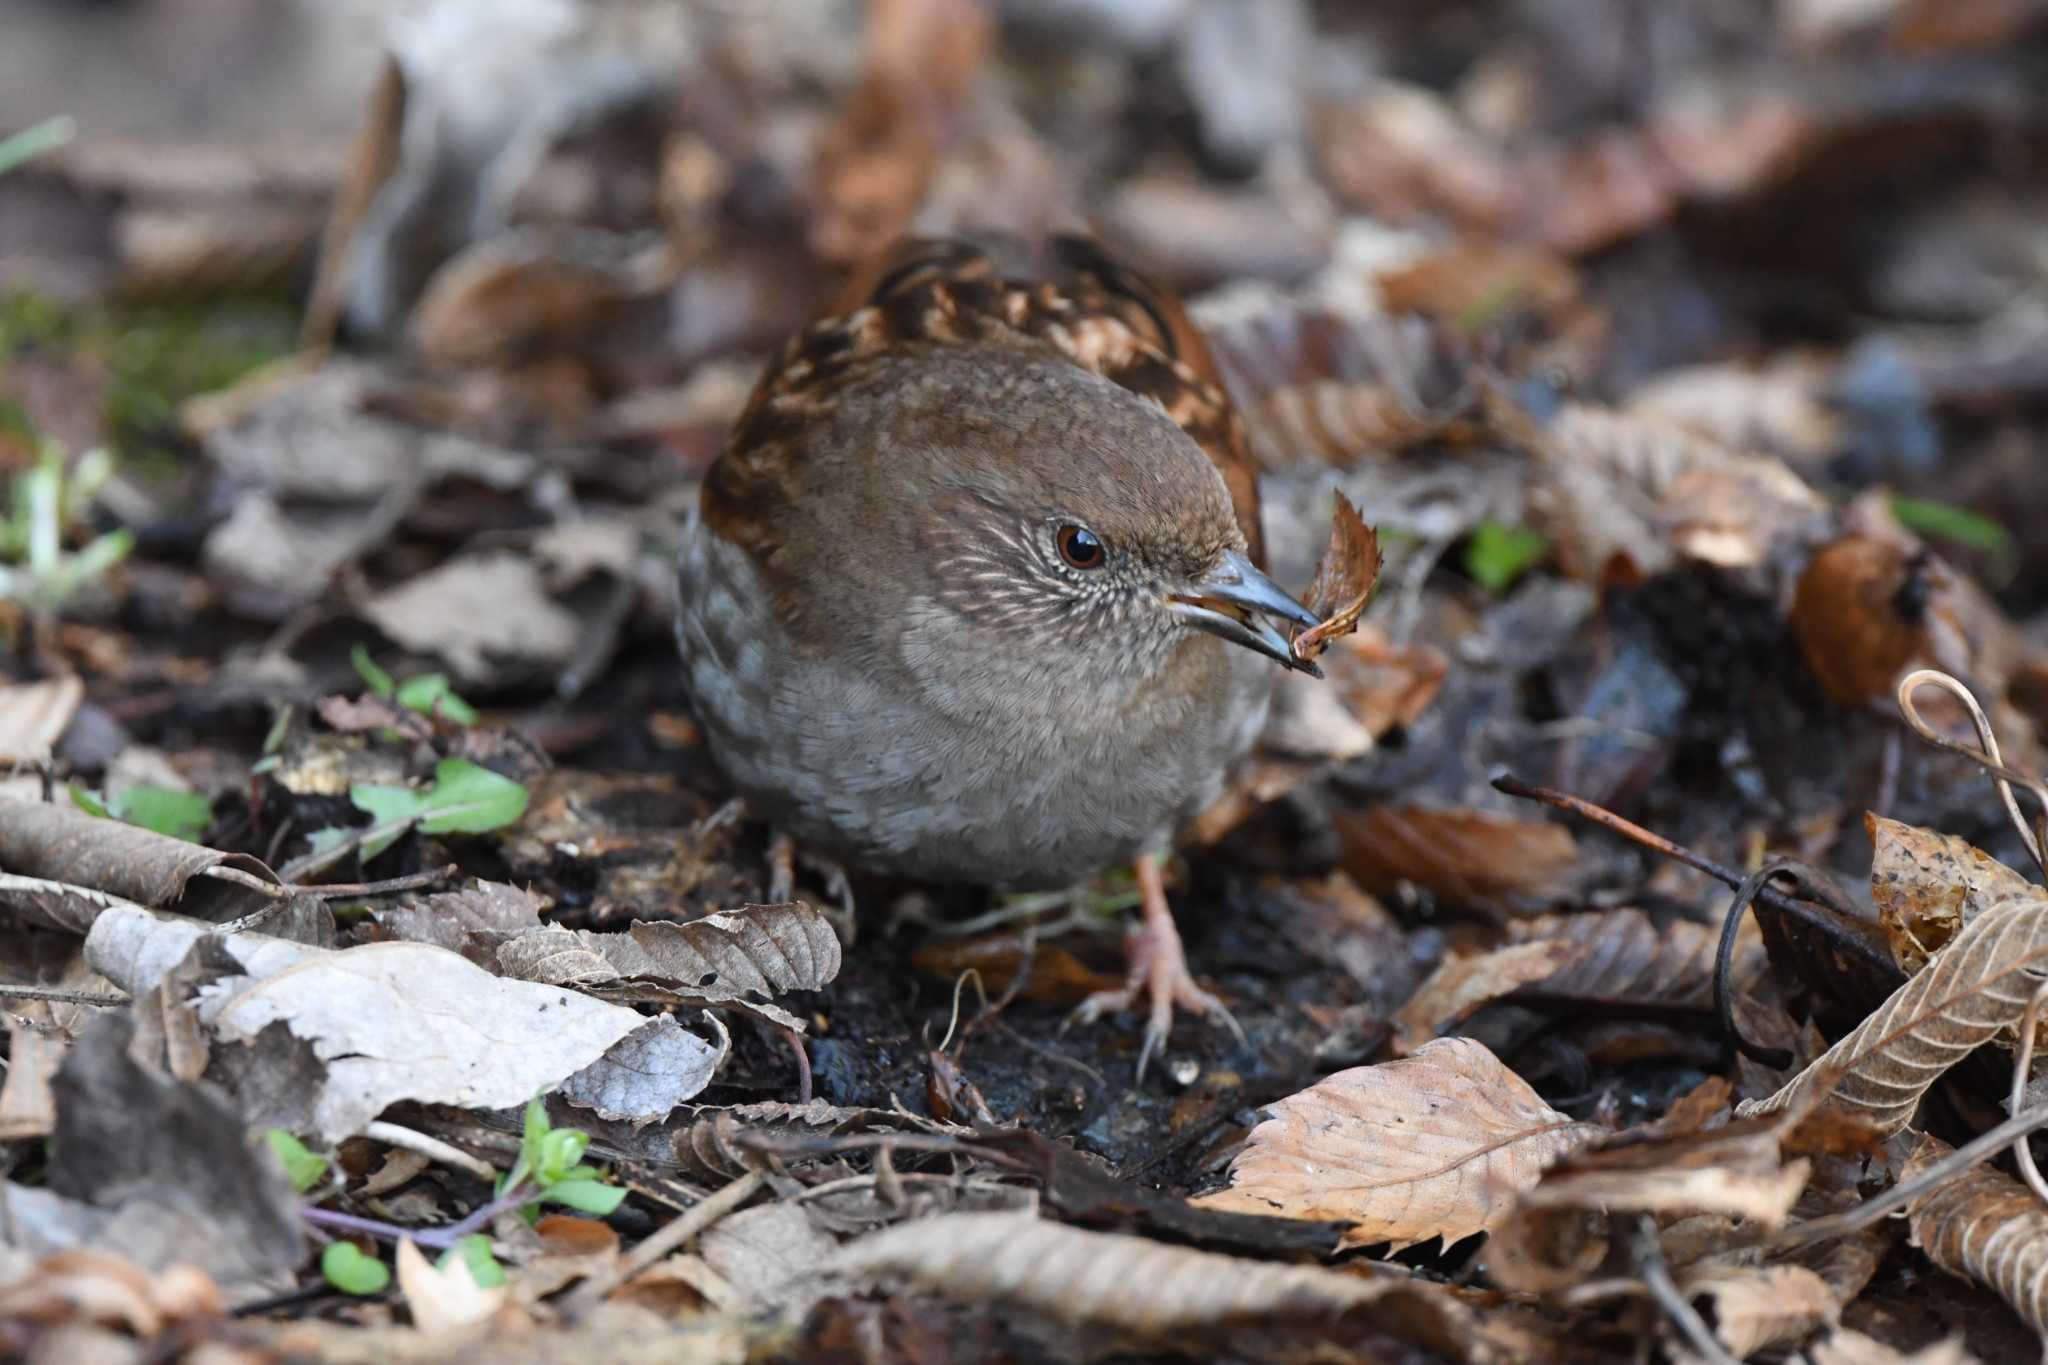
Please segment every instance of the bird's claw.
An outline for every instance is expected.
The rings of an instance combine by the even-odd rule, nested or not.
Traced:
[[[1143,939],[1133,953],[1133,964],[1125,986],[1089,995],[1069,1016],[1069,1023],[1092,1023],[1107,1014],[1129,1012],[1145,1002],[1147,1019],[1136,1069],[1137,1079],[1141,1084],[1151,1061],[1166,1049],[1176,1006],[1203,1015],[1229,1029],[1240,1047],[1249,1049],[1249,1041],[1240,1024],[1218,997],[1196,984],[1176,943],[1171,950],[1148,949]]]

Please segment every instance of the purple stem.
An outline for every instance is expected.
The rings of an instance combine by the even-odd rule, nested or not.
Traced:
[[[368,1235],[395,1243],[408,1237],[420,1246],[446,1250],[462,1238],[486,1226],[501,1213],[519,1208],[533,1200],[539,1192],[534,1187],[523,1184],[486,1203],[455,1224],[440,1229],[410,1229],[391,1223],[311,1206],[303,1206],[299,1211],[301,1217],[312,1224]]]

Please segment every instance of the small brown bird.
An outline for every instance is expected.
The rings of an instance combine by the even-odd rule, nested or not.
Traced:
[[[1223,393],[1203,342],[1175,301],[1084,238],[1051,243],[1052,271],[1035,278],[1008,278],[983,251],[959,242],[912,242],[789,345],[759,385],[707,479],[680,552],[678,633],[690,692],[714,756],[740,795],[804,847],[883,874],[1022,890],[1068,886],[1135,859],[1144,908],[1127,987],[1086,1001],[1082,1018],[1146,1002],[1149,1017],[1139,1071],[1163,1044],[1176,1004],[1235,1022],[1189,974],[1155,859],[1214,797],[1263,724],[1278,665],[1311,670],[1275,623],[1312,626],[1317,618],[1262,572],[1257,493],[1242,426]]]

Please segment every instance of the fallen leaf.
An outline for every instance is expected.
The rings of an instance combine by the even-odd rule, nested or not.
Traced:
[[[1871,884],[1873,902],[1896,961],[1906,973],[1915,973],[1969,921],[1989,906],[2009,897],[2044,894],[2023,876],[1961,839],[1866,812],[1865,825],[1873,844]]]
[[[1886,1136],[1908,1124],[1926,1090],[1948,1069],[1980,1045],[2021,1021],[2027,1002],[2048,970],[2048,898],[2036,893],[2004,899],[1978,916],[1861,1024],[1766,1100],[1745,1102],[1738,1112],[1756,1114],[1818,1103],[1821,1110],[1862,1120]]]
[[[1523,986],[1544,981],[1568,969],[1586,955],[1591,945],[1562,938],[1550,938],[1509,945],[1489,952],[1448,956],[1396,1015],[1395,1024],[1403,1046],[1413,1048],[1456,1026],[1483,1006]]]
[[[1144,1340],[1201,1332],[1213,1351],[1218,1330],[1265,1321],[1327,1320],[1356,1311],[1397,1340],[1427,1342],[1440,1351],[1457,1342],[1467,1349],[1448,1353],[1479,1360],[1472,1319],[1447,1288],[1402,1277],[1369,1278],[1310,1267],[1280,1265],[1188,1249],[1128,1235],[1089,1231],[1014,1213],[962,1213],[917,1220],[864,1237],[842,1248],[826,1265],[827,1272],[858,1281],[885,1279],[969,1302],[1002,1302],[1061,1323],[1109,1328]]]
[[[247,855],[223,853],[128,824],[102,819],[57,803],[0,801],[0,866],[16,880],[0,891],[0,903],[35,923],[73,933],[84,933],[111,899],[154,908],[175,907],[184,914],[207,920],[232,919],[270,901],[257,892],[204,874],[218,868],[277,884],[277,877],[261,861]]]
[[[1517,1193],[1535,1184],[1545,1166],[1604,1131],[1555,1111],[1481,1044],[1457,1037],[1425,1042],[1411,1057],[1337,1073],[1270,1106],[1273,1117],[1260,1124],[1232,1164],[1230,1188],[1190,1201],[1208,1209],[1349,1222],[1342,1246],[1390,1242],[1394,1251],[1439,1236],[1445,1246],[1489,1228],[1508,1212]]]
[[[489,1318],[505,1301],[509,1291],[502,1285],[487,1289],[478,1285],[464,1257],[450,1255],[439,1268],[429,1261],[409,1237],[399,1242],[395,1259],[396,1280],[416,1329],[429,1335],[461,1329]]]
[[[84,696],[84,683],[75,674],[68,674],[39,682],[0,686],[0,761],[10,765],[46,761],[70,724]]]
[[[1997,1291],[2036,1333],[2048,1334],[2048,1245],[2048,1210],[2029,1188],[1995,1168],[1979,1165],[1914,1200],[1905,1209],[1913,1240],[1937,1266],[1955,1275],[1971,1278]],[[1934,1136],[1922,1135],[1899,1175],[1903,1182],[1952,1153],[1950,1146]]]
[[[1952,572],[1923,550],[1889,539],[1854,534],[1840,537],[1815,553],[1799,577],[1788,622],[1804,659],[1829,696],[1845,707],[1890,702],[1899,677],[1911,667],[1926,665],[1963,673],[1969,661],[1942,646],[1946,639],[1957,636]]]
[[[1293,654],[1299,660],[1312,662],[1333,639],[1353,632],[1383,564],[1375,530],[1364,522],[1356,507],[1341,492],[1337,494],[1331,536],[1304,603],[1320,620],[1294,639]]]
[[[1487,907],[1526,908],[1529,902],[1545,902],[1566,895],[1579,858],[1572,833],[1561,825],[1541,820],[1522,820],[1467,808],[1442,809],[1382,803],[1361,811],[1340,813],[1335,820],[1346,870],[1367,890],[1379,896],[1395,892],[1403,882],[1414,883],[1453,904]]]
[[[1686,1280],[1682,1290],[1732,1357],[1741,1361],[1766,1348],[1794,1346],[1811,1338],[1818,1329],[1835,1325],[1841,1305],[1825,1280],[1804,1266],[1784,1264],[1753,1268],[1720,1269]]]
[[[550,596],[538,564],[530,557],[509,551],[494,551],[459,557],[411,578],[363,604],[363,616],[396,643],[412,651],[444,658],[465,683],[494,684],[525,670],[558,670],[572,660],[581,634],[581,618]]]

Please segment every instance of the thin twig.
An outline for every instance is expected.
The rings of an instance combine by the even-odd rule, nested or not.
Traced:
[[[490,1164],[444,1141],[396,1124],[380,1120],[369,1123],[363,1130],[363,1136],[415,1152],[430,1159],[461,1169],[487,1182],[495,1181],[498,1173]]]
[[[439,868],[378,881],[301,886],[293,888],[298,894],[323,899],[346,897],[373,897],[429,887],[460,875],[460,865],[449,864]]]
[[[132,1003],[132,998],[124,994],[92,992],[59,988],[16,985],[0,985],[0,998],[34,1000],[92,1006],[113,1007]]]
[[[1788,1226],[1774,1235],[1757,1239],[1760,1243],[1773,1249],[1790,1249],[1854,1233],[1910,1203],[2039,1129],[2048,1127],[2048,1103],[2018,1113],[1909,1179],[1847,1211]]]
[[[650,1235],[610,1269],[590,1276],[562,1302],[565,1310],[572,1315],[587,1310],[610,1294],[612,1290],[673,1252],[741,1206],[767,1184],[763,1175],[752,1171],[732,1181]]]
[[[1632,1229],[1631,1244],[1637,1273],[1655,1300],[1697,1353],[1712,1365],[1739,1365],[1734,1357],[1728,1353],[1673,1280],[1662,1253],[1655,1220],[1650,1215],[1637,1215]]]
[[[2048,981],[2044,981],[2030,997],[2024,1012],[2008,1105],[2009,1112],[2016,1114],[2021,1112],[2033,1054],[2037,1016],[2044,1000],[2048,1000]],[[2048,1187],[2034,1161],[2029,1141],[2023,1137],[2015,1142],[2013,1150],[2016,1163],[2025,1181],[2043,1203],[2048,1205]]]
[[[241,869],[230,866],[217,864],[200,869],[199,875],[241,886],[274,900],[287,900],[297,893],[293,888],[266,880]]]

